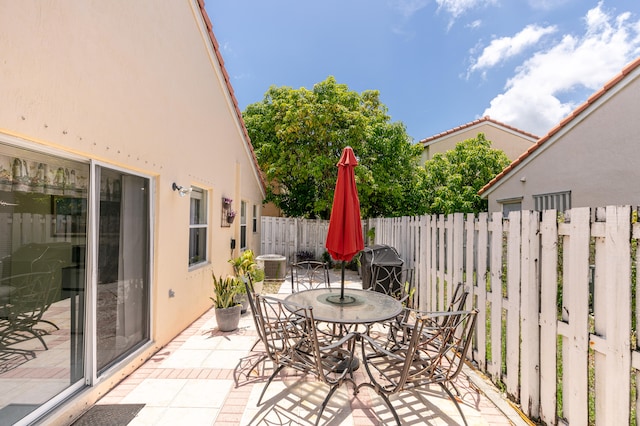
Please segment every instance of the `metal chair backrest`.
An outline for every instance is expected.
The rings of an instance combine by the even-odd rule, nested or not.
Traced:
[[[329,273],[329,269],[326,262],[314,261],[301,261],[296,263],[291,263],[291,280],[292,292],[293,292],[321,287],[330,287]]]
[[[380,292],[388,295],[406,303],[406,305],[411,306],[413,302],[408,298],[412,298],[413,292],[413,269],[403,269],[397,266],[372,265],[372,280],[369,290]]]
[[[306,355],[314,348],[309,344],[310,318],[309,309],[289,303],[285,306],[282,300],[268,296],[256,295],[255,299],[261,337],[268,356],[276,365],[282,364],[303,371],[308,371],[314,366],[304,357],[298,357],[298,349],[304,347]]]
[[[258,309],[257,310],[256,294],[250,274],[246,274],[244,279],[243,279],[246,291],[246,293],[255,327],[259,337],[261,341],[264,341],[260,325],[260,321]]]

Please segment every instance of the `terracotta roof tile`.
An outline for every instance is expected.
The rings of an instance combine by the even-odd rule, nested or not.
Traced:
[[[572,111],[569,115],[564,118],[544,136],[540,138],[537,142],[515,160],[493,179],[477,192],[481,195],[505,176],[519,164],[553,136],[582,113],[605,94],[619,83],[629,74],[640,67],[640,56],[623,68],[622,71],[610,80],[600,89],[590,96],[587,100]]]
[[[484,117],[456,127],[421,140],[420,139],[419,143],[425,144],[432,141],[457,132],[471,127],[484,122],[490,122],[497,125],[514,131],[520,133],[525,136],[536,139],[539,137],[532,134],[504,123],[491,118],[488,116],[484,116]]]
[[[244,136],[245,142],[247,144],[260,179],[263,191],[267,190],[264,176],[258,164],[257,158],[247,131],[238,102],[227,71],[224,65],[224,61],[216,38],[213,32],[212,24],[205,9],[205,0],[198,0],[199,7],[208,32],[209,37],[214,49],[215,54],[220,66],[226,86],[230,96]]]

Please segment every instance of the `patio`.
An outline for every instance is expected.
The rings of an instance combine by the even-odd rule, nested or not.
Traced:
[[[128,425],[170,425],[179,424],[202,425],[311,425],[315,423],[315,413],[326,392],[326,385],[316,382],[310,375],[305,377],[291,371],[276,379],[269,388],[261,406],[256,407],[256,401],[271,371],[270,362],[266,363],[260,372],[249,372],[247,366],[259,353],[249,351],[258,337],[250,312],[243,315],[238,330],[224,334],[217,330],[213,308],[206,313],[105,396],[75,424],[85,424],[96,409],[102,408],[108,417],[113,408],[130,406],[140,410]],[[462,408],[470,425],[530,425],[497,391],[490,383],[467,366],[456,382],[462,394]],[[350,385],[345,385],[333,396],[325,410],[320,425],[372,425],[393,424],[393,417],[380,398],[370,388],[363,388],[358,395],[354,396]],[[399,414],[403,424],[454,425],[462,424],[461,418],[454,405],[438,386],[418,392],[405,392],[391,399]],[[347,287],[361,287],[361,282],[356,273],[347,271]],[[280,294],[284,296],[290,291],[290,284],[286,280],[280,288]],[[339,271],[332,271],[331,283],[339,284]],[[364,372],[360,370],[355,372],[356,382],[364,381]]]

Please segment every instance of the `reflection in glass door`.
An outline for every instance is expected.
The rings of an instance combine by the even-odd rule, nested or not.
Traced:
[[[89,164],[0,143],[0,390],[0,424],[11,424],[28,422],[42,413],[54,397],[82,386],[85,368],[84,346],[85,280],[85,259],[87,236]]]
[[[149,194],[149,179],[102,167],[96,167],[99,201],[97,245],[97,307],[96,316],[97,366],[98,374],[126,355],[149,339],[149,274],[150,266],[149,255],[150,235]]]

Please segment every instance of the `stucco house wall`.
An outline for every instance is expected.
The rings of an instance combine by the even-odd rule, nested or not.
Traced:
[[[487,116],[422,140],[419,142],[423,145],[424,149],[421,159],[422,163],[428,161],[437,153],[442,153],[454,149],[456,144],[465,140],[475,138],[479,133],[483,133],[486,139],[492,142],[492,148],[503,150],[510,160],[514,160],[520,155],[533,145],[538,138],[536,136],[494,120]]]
[[[234,251],[229,250],[231,238],[239,240],[240,219],[228,227],[221,227],[221,197],[234,199],[234,209],[239,210],[241,199],[247,203],[247,248],[259,252],[260,234],[251,231],[252,205],[261,209],[264,191],[258,168],[212,34],[203,3],[193,0],[129,1],[0,1],[0,19],[0,142],[104,164],[148,175],[152,181],[153,226],[151,312],[152,342],[134,358],[121,363],[112,375],[61,408],[58,421],[62,421],[94,400],[211,307],[211,273],[224,274],[232,272],[228,259],[239,254],[239,243]],[[205,189],[210,199],[208,215],[210,235],[208,245],[210,262],[195,268],[188,268],[190,197],[180,197],[172,188],[173,182],[186,187],[193,185]]]
[[[489,212],[502,211],[503,201],[521,199],[521,208],[525,210],[535,209],[533,195],[570,191],[572,207],[601,206],[630,204],[635,205],[640,202],[640,188],[636,183],[638,174],[640,130],[640,123],[637,118],[640,110],[640,58],[627,67],[616,77],[536,143],[532,148],[509,166],[480,192],[483,196],[489,199]]]

